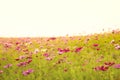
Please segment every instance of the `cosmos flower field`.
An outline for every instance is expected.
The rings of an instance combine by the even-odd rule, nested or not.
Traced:
[[[114,30],[114,31],[106,33],[88,35],[84,36],[72,36],[60,37],[30,38],[0,38],[0,80],[120,80],[120,31],[118,31]]]

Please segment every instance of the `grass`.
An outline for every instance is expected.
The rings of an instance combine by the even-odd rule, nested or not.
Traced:
[[[100,34],[96,34],[84,36],[74,36],[70,37],[68,36],[64,37],[60,37],[40,38],[0,38],[0,80],[120,80],[120,52],[120,31],[116,31],[112,32]]]

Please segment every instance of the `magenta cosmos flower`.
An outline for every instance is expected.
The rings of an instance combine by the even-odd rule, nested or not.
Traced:
[[[58,48],[58,53],[61,54],[69,52],[71,50],[69,48],[65,48],[65,49]]]
[[[24,62],[20,62],[20,63],[16,65],[20,67],[22,66],[26,66],[26,65],[31,63],[32,61],[32,59],[28,59],[28,60]]]
[[[94,47],[98,47],[100,45],[97,44],[93,44]]]
[[[75,51],[76,52],[80,52],[83,47],[78,47],[80,48],[76,48]]]
[[[45,57],[49,57],[49,54],[48,53],[44,53],[43,56]]]

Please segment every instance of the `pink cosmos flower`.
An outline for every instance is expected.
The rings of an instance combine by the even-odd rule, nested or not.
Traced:
[[[17,46],[16,49],[18,51],[22,50],[21,49],[20,46]]]
[[[4,68],[8,68],[12,66],[12,64],[8,64],[4,66]]]
[[[96,71],[104,71],[108,70],[109,67],[105,66],[98,66],[93,69]]]
[[[22,56],[18,56],[20,57],[15,59],[16,61],[21,60],[27,57],[23,55]]]
[[[32,59],[29,59],[25,62],[21,62],[18,64],[16,65],[20,67],[22,66],[26,66],[26,65],[31,63],[32,61]]]
[[[11,48],[12,47],[12,43],[11,43],[7,42],[9,43],[4,43],[4,47],[7,48]]]
[[[19,58],[20,60],[25,58],[27,56],[22,55],[24,56],[19,56]]]
[[[46,57],[46,61],[47,60],[49,61],[53,59],[50,57]]]
[[[113,68],[120,69],[120,64],[115,64],[113,67]]]
[[[0,74],[4,73],[3,72],[3,70],[0,70]]]
[[[22,66],[26,66],[28,64],[25,62],[20,62],[20,63],[16,65],[20,67]]]
[[[40,51],[39,50],[37,47],[34,51],[34,54],[36,54]]]
[[[27,70],[22,72],[23,75],[26,76],[35,71],[33,69],[29,69]]]
[[[116,48],[114,49],[120,50],[120,45],[118,45],[114,47]]]

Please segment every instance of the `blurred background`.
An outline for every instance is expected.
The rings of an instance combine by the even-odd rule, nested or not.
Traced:
[[[118,0],[0,0],[0,37],[32,37],[51,36],[65,36],[66,34],[71,35],[85,34],[96,33],[102,32],[104,28],[104,31],[109,31],[113,29],[117,29],[120,28],[120,9],[119,11],[120,5],[119,6],[120,1]]]

